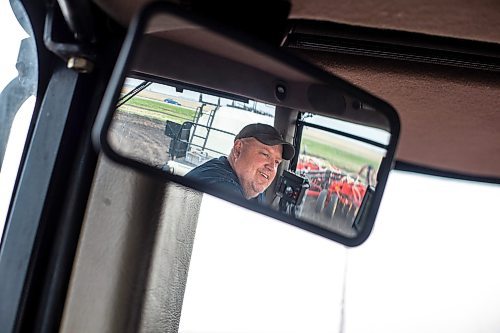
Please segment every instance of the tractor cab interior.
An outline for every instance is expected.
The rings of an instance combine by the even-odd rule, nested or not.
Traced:
[[[420,0],[401,2],[384,0],[347,2],[316,0],[234,1],[64,0],[39,2],[15,0],[9,1],[26,33],[16,65],[19,76],[0,95],[0,113],[12,109],[0,127],[9,129],[19,106],[31,95],[37,95],[9,201],[0,250],[0,326],[4,332],[278,332],[330,331],[351,332],[402,331],[415,322],[414,331],[435,331],[445,326],[475,331],[496,332],[500,324],[492,309],[498,309],[500,271],[494,271],[498,224],[493,213],[500,180],[500,5],[490,2]],[[187,175],[202,164],[228,156],[242,127],[257,123],[271,125],[295,152],[293,158],[281,161],[272,182],[263,192],[261,201],[249,200]],[[391,225],[391,238],[379,238]],[[379,234],[372,233],[377,220]],[[11,91],[24,91],[12,98]]]

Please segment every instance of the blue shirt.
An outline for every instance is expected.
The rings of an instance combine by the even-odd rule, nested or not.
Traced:
[[[185,175],[186,178],[203,183],[205,186],[209,184],[212,189],[216,189],[229,195],[237,195],[238,197],[245,198],[243,189],[236,174],[229,163],[227,157],[221,155],[221,157],[210,160],[193,169]],[[263,194],[259,194],[256,198],[258,202],[262,202],[263,198]]]

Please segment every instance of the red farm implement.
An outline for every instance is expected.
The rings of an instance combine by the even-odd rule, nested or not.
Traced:
[[[306,194],[306,200],[314,203],[314,212],[321,213],[331,218],[336,214],[343,217],[348,220],[353,219],[361,204],[368,185],[360,181],[360,174],[366,170],[368,180],[371,172],[371,167],[363,167],[355,179],[340,169],[332,167],[322,167],[314,158],[305,158],[300,160],[297,166],[297,172],[309,179],[310,186]]]

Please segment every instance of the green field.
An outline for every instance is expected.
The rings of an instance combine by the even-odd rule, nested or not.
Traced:
[[[173,121],[178,123],[182,123],[186,121],[192,121],[196,112],[195,110],[181,106],[169,104],[164,102],[146,99],[138,97],[134,97],[119,108],[118,111],[139,115],[147,118],[164,122],[167,120]]]
[[[378,169],[379,161],[367,157],[354,154],[350,152],[319,141],[305,135],[304,136],[301,141],[301,153],[303,153],[305,147],[307,147],[306,151],[308,155],[320,158],[326,160],[332,165],[351,173],[356,173],[360,170],[362,166],[369,164]]]

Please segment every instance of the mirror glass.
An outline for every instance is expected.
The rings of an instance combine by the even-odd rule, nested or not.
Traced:
[[[175,175],[184,176],[193,169],[213,159],[228,156],[235,143],[235,137],[242,128],[250,124],[259,123],[274,126],[276,106],[252,100],[241,101],[201,92],[135,78],[127,78],[110,128],[109,141],[112,147],[123,156]],[[280,211],[350,236],[355,236],[359,227],[353,223],[368,189],[374,190],[377,184],[377,175],[381,162],[387,151],[385,147],[388,143],[390,135],[387,131],[347,122],[312,113],[299,113],[296,122],[301,128],[295,166],[289,166],[288,171],[276,177],[275,190],[265,192],[266,196],[273,197],[263,201]],[[359,136],[356,140],[344,135],[348,133]]]
[[[122,50],[126,60],[115,71],[119,84],[110,88],[114,94],[107,108],[108,115],[101,130],[101,148],[116,160],[222,198],[348,245],[357,245],[367,237],[372,227],[394,154],[399,125],[393,109],[383,102],[345,82],[278,49],[268,48],[243,37],[169,9],[146,13],[134,29],[129,46]]]

